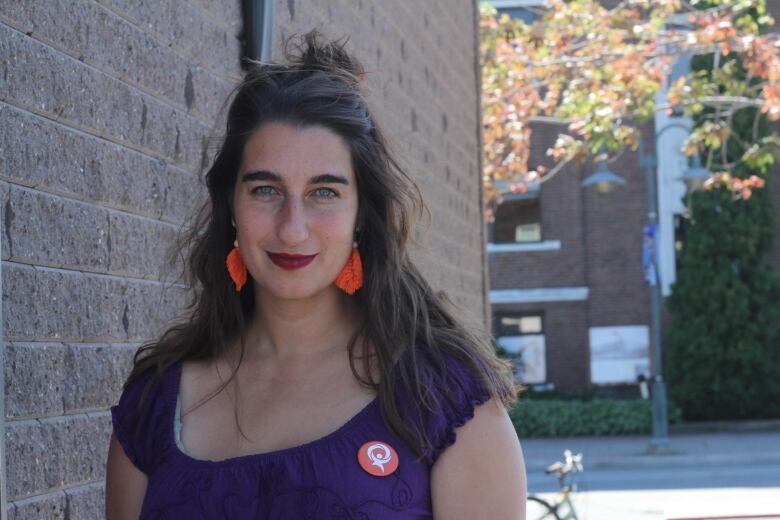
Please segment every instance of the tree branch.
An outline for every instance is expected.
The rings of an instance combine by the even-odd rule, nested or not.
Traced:
[[[675,106],[689,106],[698,103],[717,108],[726,106],[730,106],[731,109],[736,109],[750,107],[761,107],[764,101],[760,99],[753,99],[741,96],[736,96],[718,95],[716,96],[705,96],[682,102]],[[673,105],[667,103],[657,105],[659,110],[673,108]]]
[[[542,176],[539,177],[538,181],[539,185],[549,181],[569,163],[574,159],[570,157],[561,160],[557,163],[546,173]]]

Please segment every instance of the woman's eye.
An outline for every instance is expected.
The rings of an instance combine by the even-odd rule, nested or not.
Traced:
[[[319,188],[314,191],[319,197],[327,199],[334,198],[338,197],[338,193],[330,188]]]
[[[268,196],[273,194],[274,190],[275,189],[271,186],[259,186],[251,190],[251,193],[256,194],[262,196]]]

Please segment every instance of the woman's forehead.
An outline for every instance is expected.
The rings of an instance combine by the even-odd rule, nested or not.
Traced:
[[[283,123],[265,123],[251,135],[244,148],[240,172],[263,171],[271,172],[285,180],[292,181],[300,177],[308,178],[315,175],[329,174],[346,177],[351,180],[354,176],[352,170],[351,153],[343,137],[324,126],[312,126],[298,127]]]

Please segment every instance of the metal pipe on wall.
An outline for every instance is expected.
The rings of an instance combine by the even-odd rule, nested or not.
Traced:
[[[245,25],[244,30],[245,39],[244,44],[244,57],[252,60],[269,61],[272,56],[274,12],[275,0],[244,0],[243,5]]]

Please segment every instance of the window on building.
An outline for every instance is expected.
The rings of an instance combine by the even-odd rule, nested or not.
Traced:
[[[516,243],[537,242],[542,241],[540,201],[538,196],[520,197],[510,196],[496,208],[494,224],[492,242],[497,243]]]
[[[515,316],[501,316],[500,323],[501,335],[516,335],[543,334],[542,315],[536,313],[535,315]]]
[[[530,24],[539,15],[540,10],[544,8],[544,0],[493,0],[489,2],[497,9],[499,16],[504,13],[508,14],[511,18],[522,19],[525,23]]]
[[[546,368],[546,351],[543,314],[539,312],[533,313],[517,313],[501,312],[495,314],[495,334],[499,347],[507,353],[512,360],[516,381],[526,384],[538,384],[545,383],[547,379]]]

